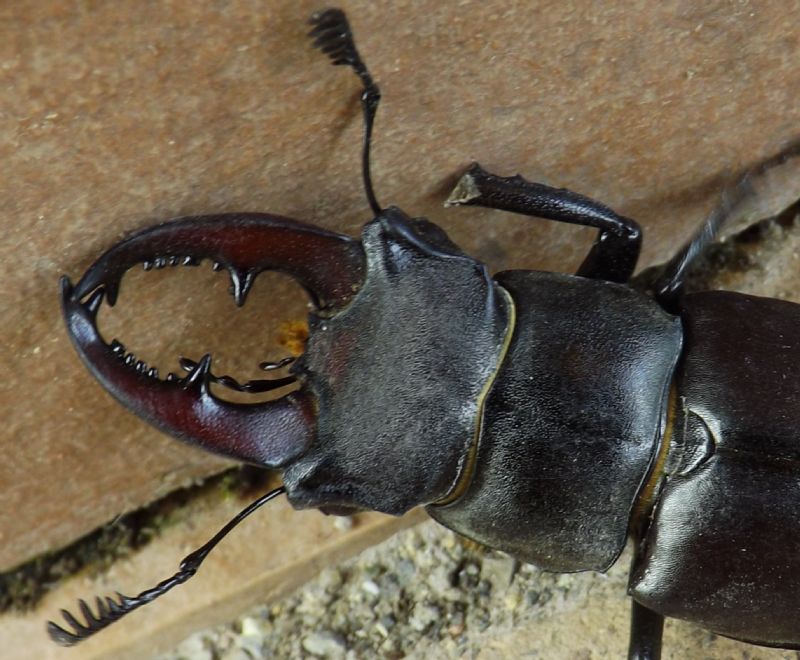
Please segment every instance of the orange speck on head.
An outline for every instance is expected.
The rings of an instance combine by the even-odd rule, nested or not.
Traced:
[[[279,327],[277,341],[283,347],[292,355],[296,357],[300,355],[304,352],[306,342],[309,335],[308,323],[304,320],[283,321]]]

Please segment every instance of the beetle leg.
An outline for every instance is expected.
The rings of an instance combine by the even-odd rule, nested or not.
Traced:
[[[473,205],[502,210],[563,222],[598,228],[598,237],[577,272],[579,276],[622,283],[627,282],[635,269],[641,246],[642,234],[639,225],[633,220],[619,215],[600,203],[566,189],[558,189],[525,180],[522,176],[500,177],[487,172],[475,162],[458,182],[444,206]]]
[[[719,201],[700,227],[679,252],[670,259],[654,286],[655,297],[667,310],[675,310],[682,295],[685,282],[697,258],[702,254],[706,247],[724,233],[726,225],[735,224],[736,219],[752,210],[748,208],[749,203],[761,196],[768,198],[780,196],[774,193],[775,185],[788,188],[785,180],[772,181],[766,177],[771,171],[784,165],[789,161],[800,156],[800,139],[792,143],[779,153],[763,161],[748,171],[734,184],[724,191]],[[762,219],[770,215],[768,209],[763,209],[766,213],[754,219]],[[797,176],[793,170],[788,176]]]
[[[661,656],[661,646],[664,620],[664,616],[640,604],[636,600],[632,600],[631,623],[631,629],[628,656],[629,660],[658,660]]]

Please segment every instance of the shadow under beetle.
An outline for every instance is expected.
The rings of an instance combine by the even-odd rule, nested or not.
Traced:
[[[362,81],[365,124],[363,178],[375,218],[364,226],[361,241],[282,217],[252,213],[183,218],[138,232],[101,255],[76,285],[62,277],[62,306],[69,334],[84,363],[113,397],[164,432],[216,453],[283,471],[284,485],[250,505],[205,545],[184,559],[177,574],[136,597],[97,598],[95,612],[82,600],[83,623],[64,611],[69,630],[50,622],[48,632],[59,644],[74,644],[191,577],[214,545],[236,524],[265,502],[285,492],[293,506],[341,514],[367,509],[397,515],[422,504],[434,519],[465,536],[551,571],[605,571],[616,561],[630,534],[637,545],[628,588],[633,600],[630,658],[659,657],[664,616],[690,620],[719,634],[767,646],[800,648],[800,560],[796,557],[800,512],[800,369],[800,305],[724,291],[683,294],[683,282],[695,258],[712,239],[734,205],[749,193],[746,179],[735,188],[686,247],[671,260],[649,296],[627,286],[638,257],[642,234],[636,223],[581,195],[515,178],[496,177],[475,164],[462,178],[448,203],[477,205],[598,228],[598,237],[576,275],[519,270],[490,275],[485,266],[462,252],[435,224],[377,204],[369,173],[370,135],[380,93],[357,52],[344,12],[331,8],[312,17],[314,43],[338,65],[352,66]],[[189,375],[162,379],[115,340],[108,345],[97,330],[96,314],[104,298],[113,306],[123,274],[134,265],[196,264],[205,258],[230,271],[236,304],[243,305],[255,277],[264,270],[280,270],[296,278],[311,295],[310,334],[303,355],[291,364],[289,376],[242,382],[211,372],[211,357],[181,361]],[[246,404],[228,402],[211,393],[210,383],[245,392],[263,392],[296,382],[299,389],[275,401]],[[263,366],[270,371],[288,365],[289,359]]]

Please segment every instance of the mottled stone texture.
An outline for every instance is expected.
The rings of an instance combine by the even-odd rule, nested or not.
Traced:
[[[56,282],[62,272],[77,277],[96,255],[127,232],[178,215],[243,210],[271,211],[354,233],[369,216],[359,182],[360,117],[357,82],[350,72],[334,69],[306,42],[304,21],[317,4],[292,0],[151,0],[17,0],[0,6],[0,134],[3,285],[0,294],[3,429],[0,441],[6,457],[0,468],[0,569],[69,541],[126,509],[136,507],[221,465],[160,435],[117,406],[86,373],[69,346],[59,315]],[[513,266],[573,270],[592,235],[582,230],[475,210],[441,211],[440,203],[463,168],[474,158],[501,174],[515,174],[588,193],[641,220],[647,233],[644,260],[650,263],[669,252],[701,217],[729,174],[777,150],[800,126],[798,47],[796,3],[593,1],[376,2],[346,1],[361,47],[385,93],[376,128],[375,179],[380,200],[438,219],[464,248],[499,269]],[[303,316],[303,298],[278,279],[261,282],[246,308],[235,313],[224,277],[203,269],[159,276],[138,273],[125,283],[119,307],[104,316],[103,329],[167,372],[177,355],[213,350],[220,370],[252,378],[257,361],[281,355],[274,336],[278,322]]]

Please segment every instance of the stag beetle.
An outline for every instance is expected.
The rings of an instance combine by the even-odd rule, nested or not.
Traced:
[[[183,218],[145,229],[107,250],[75,285],[62,277],[61,302],[70,337],[84,363],[116,399],[162,431],[216,453],[283,471],[284,485],[253,503],[201,548],[184,559],[177,574],[138,596],[98,599],[96,612],[80,601],[85,623],[64,612],[71,631],[50,622],[47,629],[57,643],[74,644],[191,577],[214,545],[235,525],[265,502],[285,493],[293,506],[343,514],[367,509],[398,515],[422,504],[435,520],[465,536],[553,572],[606,571],[617,559],[630,535],[637,545],[628,588],[633,600],[630,658],[659,657],[664,616],[688,619],[719,634],[767,646],[800,648],[800,565],[794,554],[800,520],[799,474],[800,374],[795,366],[800,348],[800,305],[724,291],[684,294],[684,281],[696,257],[716,234],[734,204],[747,193],[747,182],[738,185],[685,248],[673,258],[648,294],[628,285],[642,245],[639,225],[601,204],[570,191],[492,174],[475,164],[462,178],[448,203],[476,205],[597,228],[598,237],[576,275],[519,270],[490,275],[486,266],[461,251],[436,224],[378,204],[371,182],[369,160],[372,127],[381,94],[358,53],[344,12],[332,8],[311,17],[313,42],[337,65],[352,66],[363,84],[364,139],[363,180],[374,218],[363,227],[361,241],[276,215],[252,213]],[[103,300],[115,304],[122,275],[135,264],[196,263],[205,258],[230,271],[235,302],[242,306],[255,277],[265,269],[287,272],[306,288],[313,303],[305,352],[291,364],[289,377],[241,382],[212,373],[210,356],[184,363],[188,376],[161,379],[116,342],[105,343],[95,317]],[[275,401],[245,404],[226,401],[211,392],[210,383],[246,392],[265,392],[293,381],[299,388]]]

